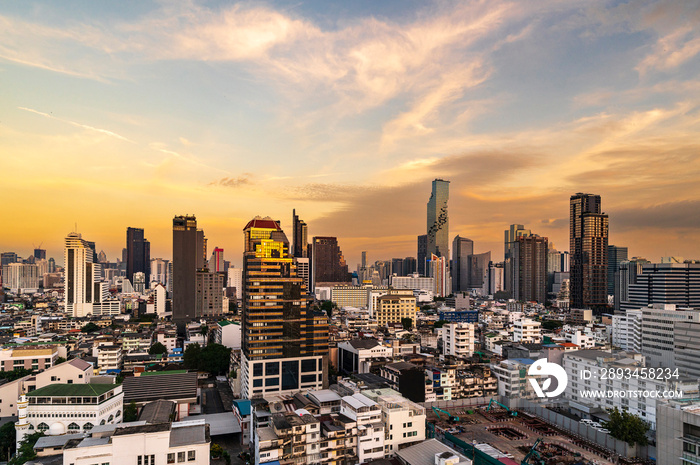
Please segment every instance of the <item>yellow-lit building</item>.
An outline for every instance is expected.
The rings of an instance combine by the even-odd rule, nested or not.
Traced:
[[[412,318],[414,325],[417,311],[416,300],[411,290],[398,290],[392,289],[389,294],[377,298],[377,306],[374,311],[374,316],[379,326],[385,326],[391,323],[401,323],[403,318]]]

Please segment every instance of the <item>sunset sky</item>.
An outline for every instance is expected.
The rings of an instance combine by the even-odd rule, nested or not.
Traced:
[[[62,264],[63,237],[76,228],[112,260],[121,255],[128,226],[145,228],[153,257],[171,258],[173,215],[195,213],[212,247],[224,247],[226,258],[240,266],[245,222],[257,214],[279,219],[290,237],[292,208],[309,224],[309,235],[336,235],[352,269],[365,249],[371,261],[416,255],[416,235],[424,234],[431,179],[450,179],[450,238],[457,234],[474,239],[477,253],[490,250],[495,260],[503,257],[503,229],[518,222],[553,241],[559,250],[568,250],[568,204],[571,193],[599,193],[610,219],[610,242],[654,261],[669,255],[700,259],[700,2],[692,1],[438,1],[370,1],[340,2],[295,0],[276,2],[3,2],[0,6],[0,162],[3,214],[0,249],[27,257],[39,242]]]

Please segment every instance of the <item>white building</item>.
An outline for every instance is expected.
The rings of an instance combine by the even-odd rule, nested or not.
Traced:
[[[529,366],[535,361],[530,359],[508,359],[495,364],[490,364],[491,372],[498,380],[498,395],[513,398],[532,398],[535,394],[526,377],[520,375],[524,369],[526,373]]]
[[[233,322],[226,320],[222,320],[217,323],[217,327],[215,331],[215,342],[235,350],[241,350],[241,327],[239,322]]]
[[[369,373],[373,361],[379,360],[392,359],[393,355],[393,351],[392,347],[385,346],[374,339],[358,339],[338,343],[338,358],[340,371],[347,373]]]
[[[101,373],[104,373],[108,370],[118,370],[122,369],[123,355],[122,347],[115,345],[100,345],[94,350],[97,354],[98,364]]]
[[[362,394],[354,394],[350,396],[346,396],[341,399],[341,409],[340,413],[357,422],[357,455],[359,463],[364,463],[374,459],[380,459],[384,457],[385,447],[385,428],[382,419],[382,411],[379,405],[375,402]]]
[[[566,342],[576,344],[579,348],[584,349],[591,349],[595,347],[595,338],[590,334],[583,333],[579,330],[576,330],[572,332],[567,332],[565,336]]]
[[[428,291],[433,292],[435,287],[434,278],[430,277],[421,277],[417,272],[409,276],[391,276],[391,286],[396,289],[406,289]]]
[[[597,391],[616,392],[662,391],[675,390],[683,391],[685,397],[698,397],[698,381],[691,383],[676,380],[675,378],[666,379],[645,379],[641,376],[635,377],[602,376],[601,369],[629,369],[633,373],[635,369],[641,369],[645,367],[644,356],[622,352],[611,353],[595,350],[580,350],[563,354],[563,365],[569,380],[564,396],[569,402],[569,406],[585,417],[592,417],[609,409],[627,410],[651,425],[651,429],[656,429],[656,410],[657,396],[642,397],[613,396],[609,397],[591,397],[583,392]],[[590,379],[584,379],[586,371],[591,373]]]
[[[230,266],[228,270],[228,287],[234,287],[236,290],[236,299],[241,300],[243,291],[243,283],[242,279],[243,275],[243,269]]]
[[[154,465],[184,463],[191,465],[210,465],[210,434],[204,419],[172,423],[146,424],[142,422],[134,422],[117,425],[113,428],[106,427],[94,432],[87,437],[67,443],[63,448],[63,463],[76,465],[109,464],[115,465],[128,464]],[[41,446],[41,442],[36,443]]]
[[[525,318],[522,318],[514,322],[513,341],[523,343],[539,343],[542,341],[541,332],[541,323]]]
[[[303,279],[306,286],[307,292],[310,292],[310,258],[295,257],[294,259],[297,269],[297,276]]]
[[[291,357],[272,359],[247,359],[245,354],[241,354],[241,396],[246,399],[261,398],[273,395],[291,395],[300,391],[322,389],[324,382],[324,356]],[[296,376],[284,376],[291,372]]]
[[[169,265],[170,261],[160,258],[153,258],[150,262],[150,277],[151,283],[155,282],[159,283],[163,285],[167,288],[169,284],[170,277],[169,272]]]
[[[364,390],[363,395],[377,403],[380,407],[385,430],[387,434],[385,438],[385,456],[392,456],[401,448],[417,442],[425,441],[425,408],[405,398],[392,389],[382,389],[380,390]]]
[[[475,336],[474,323],[449,323],[443,325],[442,332],[443,354],[458,357],[466,358],[472,356],[474,351]]]
[[[30,392],[21,397],[18,403],[18,415],[21,419],[17,424],[17,443],[21,442],[26,435],[41,431],[49,435],[57,435],[72,433],[88,432],[95,426],[122,422],[123,408],[123,394],[121,385],[106,384],[51,384],[42,388]]]
[[[623,315],[617,314],[612,316],[612,345],[623,350],[628,351],[641,352],[642,348],[642,310],[629,310]]]
[[[446,296],[451,293],[452,287],[449,266],[449,259],[443,255],[439,257],[433,254],[432,253],[429,262],[427,265],[430,271],[430,275],[434,280],[433,292],[438,296]]]
[[[11,292],[18,293],[33,293],[37,291],[39,287],[40,280],[44,276],[39,274],[38,266],[36,264],[10,263],[2,267],[2,275],[3,287],[9,288]]]
[[[642,353],[647,359],[648,365],[656,367],[674,367],[674,322],[700,322],[700,311],[686,308],[681,309],[672,304],[654,304],[646,308],[642,308]]]
[[[173,312],[166,312],[166,290],[165,286],[161,283],[156,283],[151,290],[151,297],[147,305],[147,313],[154,313],[158,315],[158,318],[165,318],[166,316],[170,316]]]

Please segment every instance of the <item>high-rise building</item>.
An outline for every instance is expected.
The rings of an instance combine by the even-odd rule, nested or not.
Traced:
[[[608,245],[608,254],[607,277],[607,295],[614,295],[615,291],[615,275],[619,270],[619,264],[628,259],[628,247],[619,247],[612,245]]]
[[[530,301],[535,301],[539,303],[545,303],[547,294],[547,265],[548,239],[534,234],[518,236],[514,244],[511,257],[513,264],[513,292],[512,296],[515,300]]]
[[[327,385],[328,321],[325,315],[315,312],[310,308],[304,279],[298,276],[289,248],[289,242],[278,221],[268,218],[256,217],[245,226],[242,321],[242,397],[247,398],[257,398],[265,395],[292,393],[308,389],[319,389]]]
[[[416,258],[414,257],[405,257],[403,263],[403,267],[404,265],[402,276],[409,276],[416,272],[417,271],[417,267]]]
[[[491,251],[478,254],[473,254],[468,257],[468,274],[469,278],[468,283],[468,289],[479,289],[483,290],[485,284],[488,280],[488,268],[491,261]]]
[[[173,246],[172,299],[173,321],[178,322],[180,326],[196,317],[197,275],[197,270],[205,268],[206,246],[203,230],[197,228],[196,216],[176,216],[173,220]]]
[[[296,215],[295,208],[293,211],[293,251],[292,255],[295,257],[304,258],[308,257],[308,225]]]
[[[224,249],[217,247],[216,246],[209,260],[208,267],[211,272],[218,272],[223,273],[225,272],[224,255]]]
[[[600,308],[606,306],[608,302],[607,296],[608,264],[608,215],[602,212],[600,195],[578,193],[570,197],[570,308]]]
[[[362,251],[361,254],[362,259],[361,262],[361,266],[362,268],[366,268],[367,266],[367,251]]]
[[[106,253],[105,253],[103,249],[98,255],[98,262],[101,263],[107,263],[108,261]]]
[[[2,286],[9,289],[13,292],[21,293],[24,292],[35,292],[39,287],[40,281],[43,276],[39,274],[37,265],[29,263],[12,263],[2,266]]]
[[[36,248],[35,247],[33,255],[36,261],[37,260],[41,260],[46,259],[46,249]]]
[[[48,271],[49,273],[53,273],[56,271],[55,260],[54,258],[49,258],[48,263]]]
[[[468,291],[470,287],[469,258],[474,252],[474,246],[473,241],[467,238],[456,235],[452,244],[452,282],[453,292],[459,292]]]
[[[65,238],[64,261],[65,266],[64,275],[64,289],[65,311],[75,317],[81,317],[103,313],[101,303],[104,303],[104,313],[119,313],[120,308],[117,300],[113,308],[108,302],[104,302],[107,291],[105,283],[100,282],[100,265],[93,261],[95,254],[90,244],[95,244],[83,239],[80,233],[71,233]]]
[[[7,264],[19,262],[18,261],[18,257],[17,253],[11,252],[4,252],[0,254],[0,266],[9,265]]]
[[[417,237],[417,272],[422,276],[428,276],[428,271],[426,265],[428,257],[427,249],[428,245],[428,235],[421,235]]]
[[[315,288],[316,283],[335,282],[350,282],[351,280],[346,262],[340,248],[336,237],[325,237],[313,237],[312,243],[313,247],[312,252],[312,281]]]
[[[394,274],[398,276],[402,276],[404,271],[403,258],[392,258],[391,265],[391,274]]]
[[[170,260],[166,260],[161,258],[152,258],[150,265],[150,271],[151,281],[160,283],[164,285],[167,290],[169,288],[169,284],[171,277],[169,272],[170,270]]]
[[[451,292],[452,287],[451,282],[451,278],[449,272],[448,259],[444,256],[436,256],[435,254],[431,254],[430,261],[426,264],[430,273],[430,277],[433,278],[434,287],[433,291],[436,296],[444,297],[448,296]]]
[[[441,179],[436,179],[432,181],[432,189],[430,198],[427,204],[427,251],[426,256],[432,254],[449,258],[448,250],[449,244],[449,225],[448,210],[449,188],[449,182]]]
[[[515,262],[513,257],[517,239],[521,236],[530,236],[532,232],[528,229],[524,229],[524,225],[518,224],[511,224],[508,230],[505,230],[504,237],[504,290],[508,297],[513,298],[516,281]]]
[[[126,248],[127,252],[126,257],[126,277],[133,283],[133,279],[134,273],[140,272],[144,273],[145,277],[146,287],[150,282],[150,242],[144,238],[144,229],[128,227],[126,235]],[[96,262],[99,260],[96,258]]]
[[[672,304],[680,307],[700,309],[700,264],[641,264],[641,273],[636,275],[635,282],[628,284],[627,299],[621,301],[620,310],[632,310],[642,308],[654,304]],[[638,266],[629,272],[638,270]],[[626,264],[622,262],[621,269]]]
[[[223,312],[223,289],[225,285],[225,274],[205,269],[201,269],[196,271],[196,304],[195,313],[196,317],[211,316],[220,316]]]
[[[647,260],[640,257],[634,257],[626,261],[621,262],[615,275],[614,298],[614,307],[616,313],[621,311],[622,302],[626,302],[629,301],[629,286],[632,284],[636,284],[637,278],[642,272],[642,265],[651,263]]]

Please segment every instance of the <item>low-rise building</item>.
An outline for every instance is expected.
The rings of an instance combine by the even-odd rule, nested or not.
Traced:
[[[475,336],[474,323],[448,323],[443,325],[442,338],[442,342],[443,354],[460,358],[467,358],[472,356],[474,352]]]

